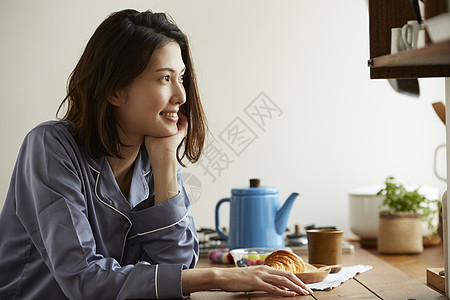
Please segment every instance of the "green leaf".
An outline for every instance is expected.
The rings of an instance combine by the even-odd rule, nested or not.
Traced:
[[[399,183],[393,176],[385,178],[385,187],[376,194],[385,196],[381,207],[391,213],[400,212],[409,212],[420,213],[423,219],[427,222],[429,229],[433,230],[437,226],[432,225],[434,217],[439,213],[440,203],[438,200],[430,200],[420,193],[418,188],[412,191],[407,191],[403,184]],[[432,207],[438,207],[433,210]]]

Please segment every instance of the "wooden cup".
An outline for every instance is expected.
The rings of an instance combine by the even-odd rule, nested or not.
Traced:
[[[313,229],[311,230],[307,230],[308,248],[308,263],[311,264],[338,265],[342,264],[342,240],[343,232],[342,230],[328,229]]]

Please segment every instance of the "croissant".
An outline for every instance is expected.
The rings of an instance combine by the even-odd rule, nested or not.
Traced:
[[[276,250],[267,256],[265,260],[264,264],[276,269],[283,270],[293,273],[304,273],[306,269],[306,265],[302,258],[292,252],[284,250]]]

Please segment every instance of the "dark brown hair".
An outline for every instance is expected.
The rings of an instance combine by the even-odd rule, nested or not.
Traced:
[[[196,162],[201,155],[207,130],[206,118],[201,104],[197,86],[196,79],[187,38],[166,14],[147,11],[143,12],[127,9],[112,14],[100,24],[89,41],[78,63],[69,78],[67,89],[67,95],[59,107],[57,115],[66,102],[67,111],[62,119],[70,121],[76,140],[91,157],[98,158],[104,155],[109,156],[122,157],[120,149],[124,144],[120,141],[116,122],[113,112],[112,105],[108,102],[108,98],[116,88],[129,86],[137,76],[144,71],[155,49],[159,48],[172,41],[177,42],[181,48],[182,58],[186,68],[183,82],[186,93],[186,103],[180,107],[180,111],[186,115],[189,124],[187,136],[179,146],[180,150],[184,142],[184,150],[181,156],[179,151],[177,157],[180,164],[185,165],[180,161],[185,157],[191,162]]]

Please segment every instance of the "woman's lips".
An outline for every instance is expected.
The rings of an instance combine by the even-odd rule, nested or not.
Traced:
[[[177,113],[167,112],[163,112],[161,113],[163,116],[170,117],[178,117]]]
[[[165,119],[171,121],[177,122],[178,120],[178,114],[175,112],[161,112],[160,115]]]

